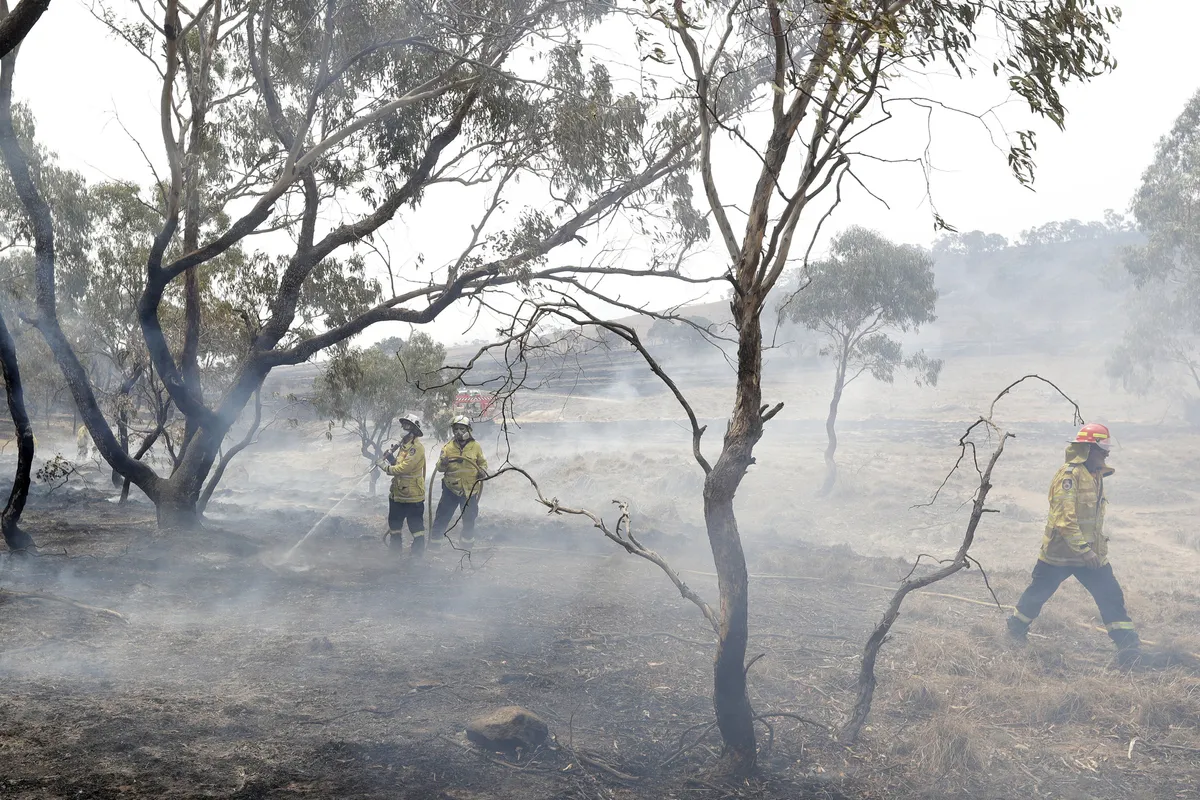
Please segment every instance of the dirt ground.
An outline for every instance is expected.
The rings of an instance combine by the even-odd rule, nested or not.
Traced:
[[[545,516],[515,474],[488,486],[480,525],[486,540],[467,558],[443,545],[419,563],[382,547],[383,497],[370,498],[349,444],[306,429],[275,437],[243,455],[213,504],[205,532],[158,531],[144,501],[121,507],[95,464],[54,493],[39,488],[25,519],[43,555],[0,560],[0,587],[53,593],[124,616],[54,602],[0,596],[0,797],[719,798],[1186,798],[1200,786],[1200,672],[1189,654],[1200,653],[1196,473],[1200,435],[1179,426],[1170,409],[1079,380],[1068,388],[1093,399],[1091,416],[1112,423],[1119,441],[1110,493],[1112,557],[1143,637],[1181,663],[1162,669],[1118,671],[1088,595],[1070,583],[1049,603],[1026,647],[1011,644],[979,571],[972,569],[911,598],[880,658],[875,712],[859,746],[843,749],[828,738],[850,707],[862,644],[917,553],[948,554],[960,538],[974,478],[968,471],[951,478],[937,503],[922,508],[955,460],[959,433],[1022,366],[996,359],[928,394],[901,386],[851,395],[842,422],[842,483],[831,499],[812,497],[821,476],[821,392],[814,379],[775,387],[791,404],[770,430],[738,499],[751,579],[752,696],[760,722],[761,776],[741,787],[717,786],[706,777],[721,745],[710,725],[712,634],[656,567],[619,551],[582,520]],[[547,495],[609,513],[613,497],[633,502],[634,523],[706,599],[716,595],[698,507],[699,474],[688,457],[689,441],[663,397],[540,400],[519,429],[480,432],[495,468],[507,457],[537,474]],[[1058,465],[1071,414],[1048,392],[1033,389],[1005,405],[1005,424],[1017,433],[996,473],[991,506],[975,550],[1001,603],[1014,603],[1034,561],[1044,519],[1045,487]],[[551,746],[515,755],[483,752],[462,735],[470,718],[512,703],[544,717],[554,736]],[[282,556],[348,491],[348,496],[286,563]],[[718,417],[721,395],[698,385],[702,416]]]

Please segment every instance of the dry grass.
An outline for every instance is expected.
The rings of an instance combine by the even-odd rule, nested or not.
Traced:
[[[983,768],[987,760],[987,750],[986,735],[975,721],[959,713],[949,712],[940,715],[914,729],[914,746],[911,754],[918,769],[925,773],[940,777],[965,774]]]
[[[915,596],[904,607],[897,636],[882,650],[870,743],[900,761],[912,788],[938,786],[948,795],[979,797],[1024,797],[1103,774],[1121,787],[1138,788],[1145,769],[1156,769],[1153,745],[1171,745],[1172,766],[1161,766],[1168,780],[1183,780],[1200,770],[1188,748],[1200,748],[1200,661],[1189,655],[1200,651],[1200,637],[1186,632],[1195,628],[1198,597],[1189,593],[1131,598],[1135,619],[1147,621],[1147,639],[1164,630],[1185,631],[1145,649],[1165,658],[1166,667],[1121,671],[1114,662],[1115,650],[1097,623],[1094,602],[1082,588],[1069,582],[1052,600],[1034,626],[1027,646],[1009,640],[1002,613],[940,597]],[[1003,595],[1023,589],[1024,576],[1009,573],[993,580]],[[1133,738],[1147,745],[1142,755],[1128,747]]]

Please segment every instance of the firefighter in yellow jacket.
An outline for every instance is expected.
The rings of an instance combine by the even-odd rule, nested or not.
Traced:
[[[462,534],[459,538],[463,547],[470,547],[474,541],[474,533],[483,485],[480,479],[487,477],[487,463],[480,445],[472,436],[471,419],[459,414],[451,422],[452,439],[443,446],[437,468],[443,474],[442,493],[438,503],[433,524],[433,536],[438,539],[446,533],[457,512],[461,511]]]
[[[422,433],[420,419],[414,414],[406,414],[398,419],[404,434],[400,442],[389,449],[378,465],[382,471],[393,477],[390,489],[388,523],[390,537],[389,546],[399,551],[403,548],[402,530],[406,521],[412,538],[411,553],[420,556],[425,550],[425,485],[426,463],[424,446],[420,440]]]
[[[91,437],[85,425],[80,425],[77,431],[77,461],[82,462],[88,459],[91,443]]]
[[[1138,660],[1140,641],[1126,609],[1122,590],[1107,559],[1107,541],[1103,528],[1107,500],[1104,491],[1104,479],[1115,471],[1105,463],[1111,446],[1109,429],[1093,422],[1084,426],[1066,449],[1066,462],[1055,475],[1049,491],[1050,510],[1040,553],[1032,575],[1032,581],[1019,600],[1015,612],[1008,620],[1009,633],[1023,642],[1030,625],[1064,580],[1073,576],[1086,588],[1095,600],[1110,637],[1117,646],[1119,662],[1128,664]]]

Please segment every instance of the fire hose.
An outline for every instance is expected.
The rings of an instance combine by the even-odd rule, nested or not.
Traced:
[[[429,477],[428,484],[426,506],[426,529],[427,535],[432,536],[433,520],[433,506],[432,499],[436,476],[440,470],[440,460],[435,463],[433,471]],[[485,474],[479,468],[477,460],[463,456],[447,458],[448,461],[467,461],[475,466],[477,474]],[[477,482],[478,494],[473,487],[471,494],[477,498],[481,498],[482,492],[481,482]],[[390,531],[385,536],[389,535]]]

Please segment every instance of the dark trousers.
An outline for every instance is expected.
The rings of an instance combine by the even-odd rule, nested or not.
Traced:
[[[415,536],[424,534],[425,528],[424,518],[425,506],[424,501],[412,502],[402,502],[389,499],[388,527],[390,531],[396,532],[397,537],[407,521],[409,532]]]
[[[461,508],[461,518],[462,534],[461,539],[465,542],[473,541],[475,525],[479,511],[479,499],[478,495],[463,497],[450,490],[443,484],[442,493],[438,502],[433,523],[433,534],[436,539],[441,539]]]
[[[1132,647],[1138,645],[1138,638],[1126,609],[1123,592],[1110,564],[1095,568],[1079,566],[1055,566],[1039,559],[1033,570],[1031,583],[1017,603],[1015,618],[1026,626],[1038,616],[1043,606],[1067,578],[1074,576],[1093,597],[1111,638],[1120,647]]]

